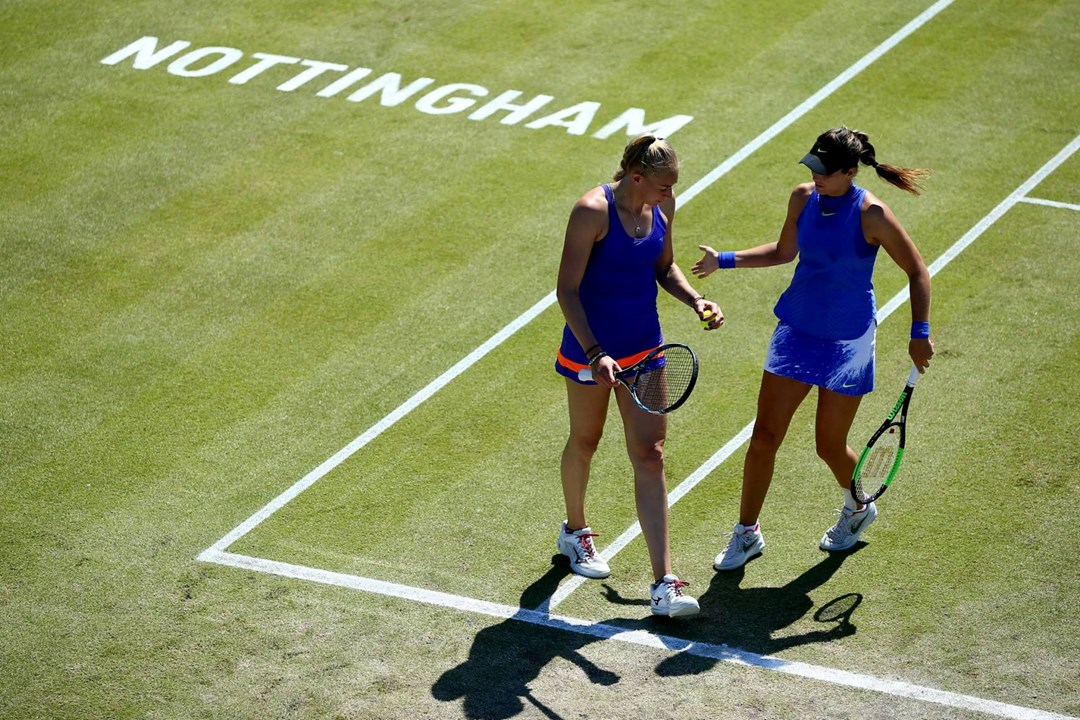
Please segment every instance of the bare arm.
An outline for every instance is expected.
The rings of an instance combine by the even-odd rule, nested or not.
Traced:
[[[929,322],[931,301],[931,284],[929,271],[917,248],[899,221],[887,206],[868,193],[868,199],[862,210],[862,222],[864,234],[868,241],[883,247],[892,259],[908,275],[912,322]],[[909,353],[915,366],[925,372],[934,353],[932,340],[927,339],[912,339],[909,344]]]
[[[789,263],[798,255],[797,228],[797,221],[813,188],[811,183],[797,185],[790,195],[785,219],[777,241],[735,252],[736,267],[742,268],[747,267],[754,268],[767,267]],[[691,268],[693,274],[701,279],[718,269],[717,251],[708,245],[698,245],[704,254]]]
[[[667,229],[663,251],[656,264],[656,275],[658,284],[675,298],[692,308],[701,320],[712,315],[706,330],[712,330],[721,326],[724,321],[723,313],[716,302],[703,297],[692,287],[681,269],[674,261],[673,240],[673,227],[675,208],[675,201],[673,196],[659,206],[667,219]]]
[[[580,284],[595,242],[607,232],[607,206],[605,197],[601,188],[596,188],[585,195],[577,202],[571,212],[566,229],[557,282],[557,298],[567,324],[582,348],[588,350],[598,343],[589,325],[579,292]],[[594,367],[594,378],[598,384],[612,388],[615,383],[614,374],[619,368],[612,357],[604,357]]]

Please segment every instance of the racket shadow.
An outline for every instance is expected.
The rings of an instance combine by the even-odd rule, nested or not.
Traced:
[[[687,639],[727,645],[762,655],[775,655],[792,648],[809,644],[831,642],[856,634],[857,628],[853,621],[854,612],[862,601],[861,593],[846,593],[824,603],[812,616],[814,621],[824,626],[800,633],[783,634],[786,629],[802,620],[815,606],[809,594],[825,584],[851,555],[866,544],[860,543],[847,553],[829,553],[823,560],[783,586],[742,588],[746,568],[715,574],[708,589],[699,597],[702,620],[688,625],[685,632],[679,635]],[[694,674],[706,671],[720,661],[681,653],[663,660],[656,669],[657,674],[665,676]]]

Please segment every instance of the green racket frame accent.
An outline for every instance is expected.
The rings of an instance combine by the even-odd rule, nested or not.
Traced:
[[[911,396],[920,374],[917,368],[913,367],[902,393],[884,422],[871,437],[861,454],[852,475],[851,492],[857,501],[864,504],[874,501],[886,491],[897,475],[905,452],[907,414]],[[899,446],[891,468],[886,478],[876,490],[871,493],[864,492],[860,480],[862,468],[872,453],[875,443],[885,432],[894,427],[899,429]],[[894,420],[899,412],[900,421]]]

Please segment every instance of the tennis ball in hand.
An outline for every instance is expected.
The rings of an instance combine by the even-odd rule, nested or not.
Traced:
[[[715,314],[711,310],[707,310],[704,317],[701,320],[703,328],[707,330],[711,321],[713,320]]]

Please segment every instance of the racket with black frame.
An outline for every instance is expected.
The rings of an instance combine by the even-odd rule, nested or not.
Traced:
[[[920,374],[918,368],[913,367],[903,391],[884,423],[872,436],[863,450],[853,473],[851,489],[854,497],[859,503],[866,504],[880,497],[888,488],[898,474],[905,449],[907,415],[912,393]]]
[[[652,351],[644,358],[630,367],[616,372],[615,377],[629,392],[635,403],[644,411],[653,414],[662,415],[672,412],[684,403],[695,386],[698,374],[698,359],[692,349],[685,345],[672,343],[660,346]],[[579,370],[578,377],[584,381],[593,380],[591,368]]]

